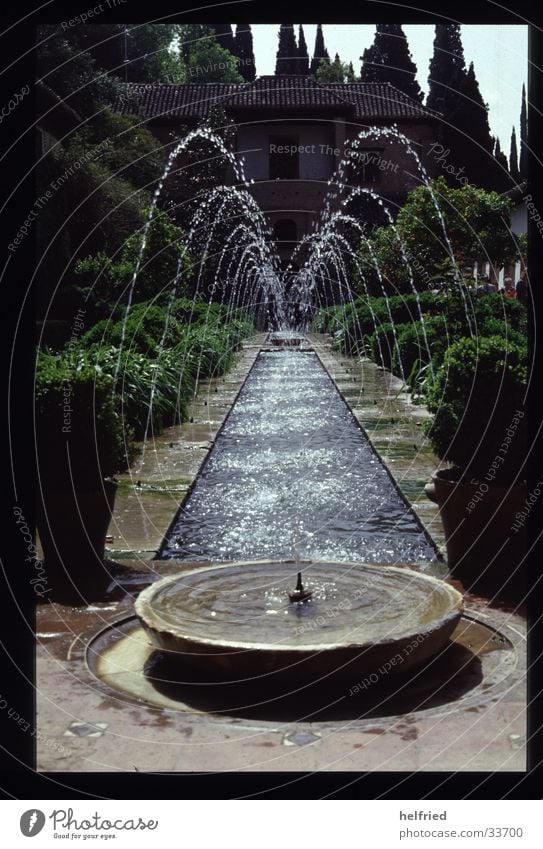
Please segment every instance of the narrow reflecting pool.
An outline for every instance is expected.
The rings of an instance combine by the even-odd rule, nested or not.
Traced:
[[[286,349],[275,352],[261,352],[188,499],[182,506],[162,546],[159,557],[185,560],[310,559],[345,561],[362,560],[368,563],[431,562],[438,554],[408,504],[404,501],[315,353]]]

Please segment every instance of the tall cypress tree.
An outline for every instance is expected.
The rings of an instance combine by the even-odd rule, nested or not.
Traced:
[[[298,40],[298,73],[304,75],[309,75],[309,55],[302,24],[299,25]]]
[[[509,166],[507,158],[504,152],[502,151],[499,138],[496,138],[495,142],[494,155],[495,158],[504,169],[508,172],[509,170]]]
[[[377,54],[375,44],[373,44],[369,47],[364,49],[363,55],[360,58],[362,62],[360,78],[361,82],[367,83],[378,82],[378,72],[377,67],[378,63],[377,58]]]
[[[503,177],[492,156],[495,141],[491,135],[488,119],[488,107],[482,98],[472,62],[468,71],[460,74],[457,80],[457,92],[459,97],[457,105],[451,112],[449,118],[452,126],[447,129],[447,143],[450,147],[455,160],[464,165],[466,175],[470,181],[488,190],[497,189],[502,185]]]
[[[461,77],[460,92],[463,97],[461,106],[456,116],[456,125],[458,129],[464,130],[471,140],[479,145],[488,152],[492,152],[494,144],[490,131],[488,119],[488,106],[483,100],[475,74],[473,62],[470,64],[467,74]]]
[[[495,139],[494,156],[497,166],[496,190],[502,192],[510,188],[509,171],[509,165],[507,157],[501,148],[499,138]]]
[[[279,42],[276,57],[276,64],[275,75],[283,75],[296,74],[298,67],[298,51],[293,24],[281,24],[279,32]]]
[[[520,181],[520,176],[518,160],[518,153],[515,127],[513,126],[511,138],[509,162],[509,168],[512,179],[518,184]]]
[[[316,32],[315,45],[310,67],[310,72],[313,77],[316,73],[320,63],[322,60],[329,61],[329,54],[325,46],[324,37],[323,35],[322,24],[318,24]]]
[[[250,82],[254,81],[256,74],[255,60],[253,46],[253,38],[251,28],[249,24],[236,25],[235,44],[235,54],[240,60],[238,67],[240,73],[246,81]]]
[[[216,42],[222,47],[224,46],[217,37],[217,30],[219,26],[224,30],[224,25],[198,24],[183,24],[180,29],[179,50],[182,60],[186,65],[190,55],[196,45],[200,43],[206,47],[212,45]],[[134,27],[135,31],[138,28]]]
[[[418,102],[422,102],[423,97],[422,92],[416,78],[417,69],[412,59],[406,37],[400,24],[377,24],[373,45],[365,50],[362,59],[361,82],[389,82],[397,88]]]
[[[465,72],[465,60],[459,24],[437,24],[435,29],[434,47],[429,69],[427,106],[446,115],[458,106],[458,98],[456,87],[458,80]]]
[[[519,170],[521,179],[524,180],[527,178],[528,164],[528,150],[527,145],[528,141],[527,136],[527,115],[526,92],[524,84],[523,83],[520,120],[520,153]]]
[[[215,39],[219,45],[234,55],[236,55],[235,50],[235,42],[231,24],[214,24],[216,25],[211,25],[215,33]]]
[[[498,189],[503,186],[503,174],[493,155],[494,140],[491,135],[488,119],[488,107],[481,95],[473,64],[466,68],[459,24],[436,25],[434,44],[434,52],[430,63],[429,84],[427,106],[442,113],[443,121],[441,130],[444,147],[450,151],[450,159],[462,167],[463,172],[469,181],[486,189]],[[454,176],[450,179],[444,174],[451,184],[457,185]]]

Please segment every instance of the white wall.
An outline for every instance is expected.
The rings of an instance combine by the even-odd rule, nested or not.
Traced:
[[[527,232],[527,209],[524,203],[514,208],[511,214],[511,229],[514,234],[521,234]]]

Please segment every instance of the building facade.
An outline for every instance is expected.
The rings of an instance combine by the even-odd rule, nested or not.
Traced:
[[[436,159],[425,154],[439,137],[440,115],[425,108],[391,85],[379,83],[320,83],[306,76],[265,76],[244,84],[208,83],[130,85],[128,97],[121,98],[116,107],[121,113],[139,117],[165,146],[170,146],[212,114],[222,114],[234,129],[233,151],[242,160],[250,191],[269,221],[281,260],[286,265],[295,245],[315,227],[329,189],[329,184],[344,157],[350,156],[345,182],[350,186],[370,189],[386,200],[393,216],[410,190],[421,182],[421,173],[414,157],[400,138],[384,131],[394,130],[403,135],[420,158],[429,175],[433,176]],[[357,144],[356,153],[349,154],[353,140],[368,131],[372,132]],[[175,202],[176,187],[173,177],[167,190]],[[233,173],[226,172],[224,182],[233,182]]]

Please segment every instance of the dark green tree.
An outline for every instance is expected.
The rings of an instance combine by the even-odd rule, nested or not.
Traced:
[[[184,24],[180,26],[179,39],[179,50],[183,64],[187,64],[192,50],[199,41],[205,42],[205,45],[214,44],[220,45],[216,37],[215,25],[203,24]]]
[[[485,150],[492,151],[494,142],[493,137],[491,136],[488,118],[488,106],[483,99],[475,73],[473,62],[471,62],[462,87],[461,91],[466,101],[464,105],[464,116],[467,113],[465,124],[466,128],[470,128],[472,138],[476,138]]]
[[[383,278],[394,282],[395,291],[409,291],[409,277],[400,242],[417,262],[414,269],[425,270],[416,288],[432,288],[432,280],[442,280],[452,266],[447,245],[443,236],[442,222],[436,214],[433,195],[424,183],[410,192],[396,219],[397,232],[388,225],[376,228],[371,237],[371,248],[362,241],[358,255],[364,276],[377,283],[375,264],[377,259]],[[514,255],[515,245],[508,228],[509,215],[512,207],[512,201],[494,191],[490,192],[472,185],[449,187],[442,176],[432,182],[433,194],[438,198],[454,257],[460,269],[482,256],[490,256],[497,267]]]
[[[283,75],[296,74],[298,67],[298,51],[293,24],[281,24],[278,36],[279,42],[276,57],[276,64],[275,75]]]
[[[37,77],[53,90],[66,104],[72,108],[83,118],[94,114],[99,108],[100,102],[113,100],[122,87],[121,81],[114,75],[110,75],[99,67],[92,53],[80,42],[84,35],[82,27],[74,27],[64,33],[57,24],[42,24],[37,29]]]
[[[497,187],[500,191],[505,191],[510,188],[509,171],[509,166],[507,157],[501,148],[499,138],[496,138],[494,152],[494,158],[502,175],[502,181]]]
[[[457,78],[465,72],[465,60],[459,24],[437,24],[435,30],[434,47],[429,69],[427,106],[432,109],[441,112],[446,116],[457,107],[458,97],[456,91]]]
[[[77,42],[81,49],[89,52],[97,68],[101,69],[124,79],[124,65],[125,25],[119,24],[86,24],[77,35]]]
[[[528,177],[528,145],[527,132],[527,114],[526,91],[523,83],[520,120],[520,153],[519,170],[521,179],[524,180]]]
[[[518,153],[515,127],[513,126],[511,137],[509,162],[510,166],[510,173],[513,180],[518,184],[520,181],[520,176],[518,160]]]
[[[236,25],[235,44],[235,54],[239,60],[238,70],[247,83],[255,80],[256,74],[256,69],[253,45],[253,38],[250,24]]]
[[[458,164],[469,181],[488,190],[503,188],[503,172],[493,156],[494,140],[491,135],[488,119],[488,107],[481,95],[473,64],[466,68],[459,24],[436,25],[433,55],[430,64],[429,87],[427,106],[442,113],[443,121],[441,132],[444,147],[450,160]],[[450,184],[455,185],[455,175],[448,177]]]
[[[310,73],[315,76],[322,60],[329,62],[329,54],[325,46],[324,37],[323,35],[322,24],[318,24],[317,26],[314,50],[310,68]]]
[[[362,59],[361,82],[388,82],[406,94],[419,102],[423,99],[422,92],[416,78],[417,70],[410,53],[407,39],[400,24],[377,24],[373,46],[365,50]]]
[[[215,82],[240,83],[244,80],[238,69],[239,65],[235,56],[215,43],[205,43],[205,41],[200,41],[195,44],[190,52],[186,70],[187,82]]]
[[[171,24],[135,24],[126,26],[126,36],[123,32],[123,41],[126,37],[126,81],[139,83],[156,82],[176,83],[184,81],[184,72],[177,51],[173,51],[172,45],[175,39],[180,33],[180,26]]]
[[[491,157],[495,141],[491,135],[488,119],[488,107],[482,98],[475,74],[473,63],[471,63],[467,73],[459,75],[458,92],[461,98],[457,110],[453,113],[455,134],[454,143],[455,158],[466,164],[466,173],[469,180],[486,189],[493,189],[500,178],[496,173]]]
[[[184,25],[181,32],[180,43],[180,50],[185,70],[185,82],[223,82],[234,83],[245,81],[238,69],[239,63],[234,55],[219,44],[215,37],[215,33],[211,25]]]
[[[217,24],[211,26],[215,33],[216,40],[219,45],[233,54],[237,55],[234,37],[231,24]]]
[[[362,57],[360,57],[362,62],[360,78],[362,82],[377,82],[377,71],[376,52],[375,45],[373,44],[369,47],[364,49]]]
[[[348,65],[340,60],[339,54],[336,53],[333,63],[322,59],[317,71],[316,76],[317,81],[323,83],[342,83],[354,81],[354,72],[352,68],[352,64]]]
[[[306,76],[309,75],[309,59],[308,50],[305,38],[305,36],[302,24],[299,25],[298,40],[298,73]]]

